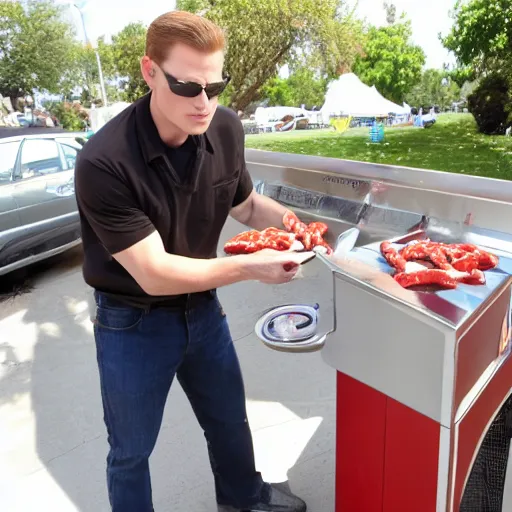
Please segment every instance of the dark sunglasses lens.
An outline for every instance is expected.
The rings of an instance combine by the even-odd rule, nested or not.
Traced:
[[[191,82],[183,83],[171,83],[169,80],[169,85],[172,92],[177,95],[190,98],[198,96],[202,91],[203,89],[201,85],[196,83]],[[208,98],[219,96],[225,89],[227,85],[229,80],[224,81],[210,84],[205,87],[205,92]]]
[[[225,89],[227,85],[225,82],[220,82],[216,83],[210,84],[206,86],[205,91],[209,99],[216,96],[219,96]]]
[[[172,92],[180,96],[185,97],[189,97],[189,98],[198,96],[202,92],[202,88],[199,84],[187,83],[182,84],[178,83],[179,84],[174,84],[170,85]]]

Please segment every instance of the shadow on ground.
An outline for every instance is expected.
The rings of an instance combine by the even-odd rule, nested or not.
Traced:
[[[24,269],[7,276],[2,276],[0,283],[0,304],[10,299],[13,299],[19,296],[32,291],[33,289],[33,282],[28,269]]]
[[[6,456],[16,498],[2,510],[29,512],[43,510],[105,512],[109,511],[105,481],[106,434],[103,421],[95,351],[87,302],[88,289],[81,278],[81,251],[70,252],[31,270],[18,289],[31,293],[17,293],[2,303],[0,317],[0,354],[7,363],[0,366],[0,422],[7,418],[7,431],[13,436]],[[310,512],[328,512],[333,509],[334,463],[334,420],[335,375],[318,354],[293,355],[274,352],[262,345],[252,333],[255,320],[264,309],[274,304],[310,297],[312,301],[329,299],[329,283],[317,283],[314,276],[283,288],[260,285],[239,285],[222,290],[220,295],[230,322],[244,374],[251,426],[253,430],[258,464],[269,480],[283,482],[308,501]],[[203,436],[184,394],[175,381],[169,397],[157,446],[151,458],[153,494],[156,511],[215,512],[213,483]]]

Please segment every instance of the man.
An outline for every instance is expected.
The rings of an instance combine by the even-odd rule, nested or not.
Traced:
[[[216,258],[218,239],[228,215],[256,229],[281,224],[285,210],[281,205],[255,193],[244,160],[244,133],[236,113],[218,106],[218,98],[229,81],[223,74],[224,37],[218,26],[190,13],[172,12],[158,17],[148,29],[146,52],[140,67],[151,92],[108,123],[87,142],[77,162],[75,179],[85,256],[84,279],[95,289],[96,311],[94,327],[104,412],[110,449],[107,460],[108,491],[113,512],[149,512],[153,510],[148,460],[157,439],[166,399],[175,374],[186,393],[206,437],[219,508],[225,511],[263,511],[304,512],[305,502],[264,482],[255,468],[252,440],[246,414],[244,388],[238,360],[225,318],[215,292],[216,288],[249,279],[276,284],[289,282],[297,272],[300,255],[267,251],[250,255]]]

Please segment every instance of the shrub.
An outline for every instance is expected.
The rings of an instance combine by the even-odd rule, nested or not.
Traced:
[[[74,131],[83,131],[85,127],[85,123],[88,119],[88,115],[86,110],[78,103],[60,102],[62,103],[55,103],[48,105],[48,109],[58,120],[64,129]]]
[[[491,135],[500,135],[504,134],[512,119],[512,104],[511,89],[509,81],[505,77],[494,74],[483,79],[479,87],[468,98],[468,106],[469,110],[474,116],[479,128],[480,132]]]

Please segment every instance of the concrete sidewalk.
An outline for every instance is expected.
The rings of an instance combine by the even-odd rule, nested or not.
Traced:
[[[0,305],[0,508],[4,512],[105,512],[109,511],[105,481],[106,433],[104,428],[92,331],[86,299],[88,290],[82,279],[79,250],[60,258],[53,268],[40,276],[33,291]],[[265,308],[280,302],[311,294],[312,280],[306,279],[281,288],[255,284],[237,285],[221,290],[220,296],[229,319],[244,373],[250,423],[254,436],[257,464],[266,479],[275,482],[289,481],[290,488],[306,500],[311,512],[333,512],[334,501],[335,372],[323,363],[319,354],[290,355],[272,351],[261,344],[253,334],[254,322]],[[171,390],[159,439],[151,460],[152,480],[156,512],[216,512],[213,483],[203,436],[184,394],[176,380]],[[322,289],[322,283],[315,283],[315,293]]]

